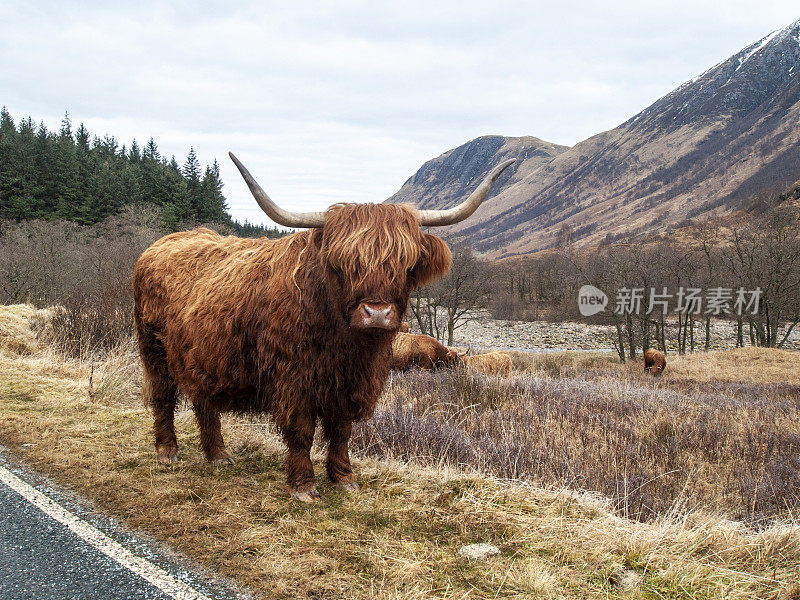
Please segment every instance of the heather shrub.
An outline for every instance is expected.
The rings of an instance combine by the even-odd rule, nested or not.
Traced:
[[[533,374],[503,379],[470,374],[462,371],[428,373],[417,371],[393,375],[374,420],[359,424],[354,434],[354,446],[367,455],[472,469],[503,478],[526,480],[547,487],[571,487],[599,492],[610,498],[622,515],[647,520],[680,508],[704,509],[756,523],[797,514],[800,504],[800,387],[794,385],[682,380],[657,380],[621,369],[595,370],[577,376],[547,377],[545,367]]]

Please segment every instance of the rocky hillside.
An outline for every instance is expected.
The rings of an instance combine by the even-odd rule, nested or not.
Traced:
[[[485,175],[491,167],[509,158],[516,158],[517,162],[503,172],[490,194],[494,194],[519,180],[519,176],[524,176],[551,162],[553,158],[566,151],[569,147],[550,143],[531,136],[520,137],[482,136],[425,163],[401,188],[389,201],[394,202],[409,202],[421,208],[439,208],[453,205],[465,198]]]
[[[568,149],[539,142],[546,155],[518,162],[516,170],[504,179],[472,219],[450,230],[452,236],[472,242],[478,249],[498,257],[528,253],[554,245],[560,232],[569,231],[580,244],[591,244],[668,230],[688,218],[738,211],[756,196],[783,191],[800,177],[800,20],[781,30],[776,31],[687,82],[614,129],[597,135]],[[451,206],[469,188],[468,184],[506,156],[513,156],[529,138],[514,138],[516,147],[507,138],[491,137],[474,140],[427,163],[388,202],[422,198],[426,208]],[[469,157],[467,175],[460,175],[457,156]],[[490,151],[491,139],[498,150]]]

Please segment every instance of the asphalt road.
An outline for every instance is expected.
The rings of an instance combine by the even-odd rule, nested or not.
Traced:
[[[0,600],[116,600],[169,600],[238,600],[245,597],[224,582],[211,578],[184,564],[149,540],[142,539],[123,529],[111,519],[93,512],[79,499],[55,488],[34,474],[9,463],[4,455],[0,453]]]

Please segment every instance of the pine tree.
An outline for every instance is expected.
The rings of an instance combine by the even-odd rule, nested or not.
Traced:
[[[182,171],[183,176],[190,182],[200,183],[200,164],[197,158],[194,148],[190,146],[190,150],[187,156],[187,159],[183,166]]]
[[[225,199],[221,192],[222,184],[219,174],[219,166],[215,158],[212,167],[207,167],[202,180],[200,188],[200,197],[201,201],[198,207],[198,216],[202,222],[206,222],[225,221],[227,217],[227,208]]]
[[[0,140],[5,136],[13,136],[16,134],[16,130],[13,119],[8,111],[4,105],[0,111]]]
[[[13,204],[20,191],[20,166],[17,162],[16,128],[13,119],[4,105],[0,111],[0,218],[14,218]]]
[[[55,171],[56,183],[55,187],[56,194],[57,212],[63,219],[76,220],[82,223],[91,223],[90,218],[80,196],[79,169],[74,141],[72,135],[72,126],[68,113],[65,113],[59,134],[56,156],[56,167]]]
[[[202,195],[200,172],[200,164],[197,158],[194,148],[191,146],[186,161],[182,167],[181,172],[186,182],[186,188],[191,210],[195,216],[196,220],[202,223],[209,222],[205,205],[205,201]]]
[[[151,137],[144,149],[143,154],[143,159],[156,162],[160,162],[161,156],[158,150],[156,143],[152,137]]]
[[[75,138],[77,148],[82,151],[88,153],[90,146],[89,144],[90,138],[89,132],[83,123],[81,123],[76,133]]]
[[[141,153],[137,142],[134,138],[129,151],[128,156],[130,160],[133,164],[138,164],[142,159]]]
[[[75,152],[77,168],[78,195],[82,204],[89,206],[93,205],[95,201],[95,191],[92,180],[94,161],[91,155],[90,148],[90,135],[88,130],[82,122],[75,134]],[[87,222],[94,222],[94,216],[89,215],[85,215],[84,220]]]
[[[50,135],[44,123],[41,122],[36,132],[34,154],[34,175],[28,190],[35,215],[39,218],[46,218],[54,216],[58,213],[58,191],[57,146],[57,139]]]
[[[72,141],[72,129],[71,120],[69,116],[69,113],[65,111],[64,118],[63,116],[60,132],[60,137]]]

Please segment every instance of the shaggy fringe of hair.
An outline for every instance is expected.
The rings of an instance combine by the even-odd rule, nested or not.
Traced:
[[[399,210],[397,205],[366,204],[357,206],[337,204],[330,207],[326,213],[322,259],[326,260],[344,276],[350,284],[356,287],[363,285],[377,267],[383,267],[392,272],[408,271],[418,262],[422,255],[421,235],[416,209],[409,205],[399,205],[410,210]]]

